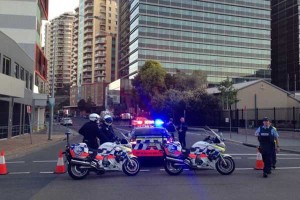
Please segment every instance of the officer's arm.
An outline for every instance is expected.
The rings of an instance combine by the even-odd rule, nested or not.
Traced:
[[[272,131],[273,135],[275,139],[277,149],[278,147],[279,149],[279,140],[278,139],[279,135],[276,129],[273,128]]]
[[[255,136],[259,136],[260,128],[261,127],[257,128],[257,130],[255,132]]]

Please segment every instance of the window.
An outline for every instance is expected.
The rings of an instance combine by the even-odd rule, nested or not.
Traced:
[[[111,7],[109,7],[109,11],[111,11]]]
[[[111,20],[108,20],[108,23],[111,23]]]
[[[11,60],[9,58],[5,57],[3,57],[3,61],[2,65],[3,65],[2,73],[8,75],[12,74],[11,73]]]
[[[20,79],[23,80],[24,80],[24,68],[23,67],[19,68],[21,69],[20,72]]]
[[[108,29],[111,30],[111,26],[108,26]]]
[[[28,89],[29,87],[29,73],[27,70],[26,72],[25,80],[26,84],[26,88]]]
[[[111,13],[109,13],[109,17],[111,17]]]
[[[18,63],[15,63],[15,68],[14,75],[15,73],[15,78],[19,79],[20,77],[20,68]]]
[[[29,87],[31,91],[33,88],[33,75],[31,73],[30,76],[29,85],[30,83]]]

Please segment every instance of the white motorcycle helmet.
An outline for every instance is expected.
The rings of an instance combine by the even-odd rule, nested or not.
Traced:
[[[100,116],[98,114],[94,113],[93,113],[89,115],[89,120],[93,122],[97,122],[100,118]]]
[[[104,123],[109,126],[112,124],[113,120],[113,118],[109,115],[105,115],[103,118]]]

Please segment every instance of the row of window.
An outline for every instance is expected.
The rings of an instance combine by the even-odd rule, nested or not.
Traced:
[[[270,63],[270,59],[257,59],[243,58],[231,57],[216,55],[201,55],[194,53],[189,53],[175,52],[156,50],[157,51],[149,50],[144,50],[142,49],[130,55],[129,59],[129,63],[131,63],[138,58],[155,59],[163,61],[177,61],[189,63],[200,63],[212,65],[228,66],[235,67],[233,66],[239,67],[243,67],[260,68],[264,66],[268,66]]]
[[[270,7],[267,9],[262,9],[262,7],[256,8],[245,7],[242,3],[235,5],[232,4],[228,5],[215,2],[195,1],[187,1],[189,0],[184,1],[183,5],[174,5],[174,3],[170,5],[170,1],[166,2],[167,1],[160,0],[160,6],[171,6],[178,7],[182,9],[187,9],[192,10],[190,9],[205,11],[212,11],[212,12],[216,11],[221,12],[226,14],[230,14],[248,16],[252,16],[262,18],[266,18],[268,19],[270,15]],[[155,2],[149,2],[149,1],[146,3],[157,3]],[[154,1],[158,1],[156,0],[151,0]]]
[[[176,9],[164,7],[160,7],[148,5],[141,4],[139,9],[141,14],[142,13],[146,14],[164,15],[172,17],[177,17],[189,19],[199,20],[203,20],[207,19],[209,21],[224,21],[233,24],[244,26],[256,26],[264,28],[269,28],[270,26],[270,20],[264,19],[256,19],[249,17],[243,17],[233,16],[221,14],[211,13],[199,11],[186,10],[180,9]],[[134,11],[134,13],[136,12],[138,11]]]
[[[215,54],[238,56],[250,57],[254,58],[263,59],[263,58],[268,59],[270,58],[270,50],[264,50],[256,49],[244,48],[225,46],[221,46],[210,44],[188,43],[188,42],[166,41],[165,40],[147,39],[143,38],[138,40],[140,49],[141,48],[154,48],[164,50],[174,50],[188,52],[194,52],[211,54]],[[138,43],[134,43],[130,49],[137,48]]]
[[[12,64],[11,59],[3,55],[2,58],[2,73],[9,76],[12,76],[18,79],[25,81],[25,84],[26,88],[32,90],[33,88],[33,75],[22,67],[17,63],[15,62],[12,67]],[[0,55],[0,60],[1,58],[1,53]]]
[[[239,35],[244,35],[243,33],[251,34],[255,37],[256,33],[258,35],[270,37],[270,30],[259,29],[253,28],[238,27],[227,25],[213,24],[205,23],[193,22],[189,21],[163,18],[158,17],[146,16],[140,16],[140,24],[160,26],[161,23],[165,28],[171,27],[183,29],[198,30],[203,30],[208,29],[213,30],[210,32],[213,32],[217,30],[221,32],[227,31],[231,31],[239,33]],[[135,28],[134,25],[135,21],[132,25],[131,23],[131,29]]]
[[[196,32],[189,32],[178,30],[171,30],[158,28],[144,27],[140,27],[139,32],[137,31],[133,32],[130,36],[130,42],[133,41],[140,33],[140,36],[148,36],[161,38],[166,39],[168,39],[185,40],[186,42],[191,41],[189,42],[201,41],[199,42],[211,41],[211,42],[215,41],[216,44],[222,44],[243,46],[252,47],[257,47],[261,48],[270,49],[270,40],[266,39],[265,40],[261,39],[258,39],[242,37],[229,36],[208,34]]]

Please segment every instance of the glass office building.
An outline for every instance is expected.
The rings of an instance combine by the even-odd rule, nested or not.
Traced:
[[[120,0],[119,47],[119,78],[124,79],[133,77],[146,60],[152,59],[159,60],[169,73],[175,72],[178,69],[189,73],[195,70],[203,70],[207,75],[207,79],[210,84],[216,84],[228,77],[237,82],[259,78],[263,78],[270,79],[270,74],[269,69],[271,57],[270,52],[270,32],[271,28],[270,17],[270,0],[128,0]]]
[[[299,12],[300,1],[294,0],[287,0],[283,1],[275,0],[271,0],[272,16],[271,14],[272,22],[272,31],[271,35],[272,39],[272,60],[271,64],[272,72],[272,83],[286,90],[291,91],[295,91],[300,90],[300,80],[299,51],[300,45],[299,40],[300,34],[299,36],[300,26],[299,21],[300,17]]]

